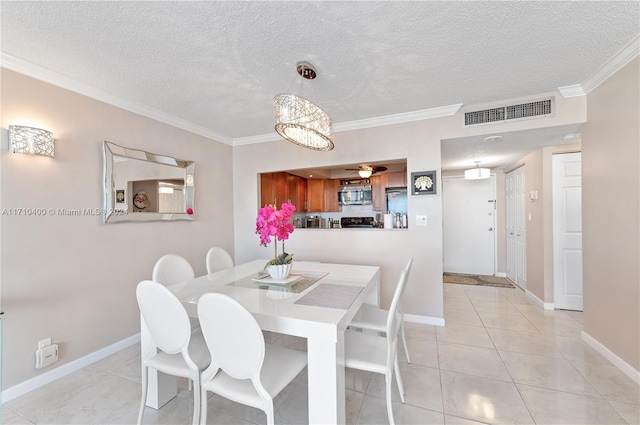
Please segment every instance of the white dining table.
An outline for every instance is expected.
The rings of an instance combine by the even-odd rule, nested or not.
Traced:
[[[310,424],[345,424],[345,399],[344,332],[363,302],[379,306],[379,290],[380,268],[376,266],[322,263],[318,262],[294,262],[291,273],[302,277],[299,283],[317,281],[298,293],[287,290],[297,283],[283,285],[256,281],[267,260],[256,260],[235,267],[169,286],[170,290],[181,300],[190,316],[197,317],[197,301],[201,295],[212,292],[225,294],[237,300],[254,316],[262,330],[306,338],[308,361],[308,411]],[[177,395],[177,378],[150,370],[147,406],[157,409]],[[141,347],[143,360],[152,356],[158,351],[150,337],[144,321],[141,316]]]

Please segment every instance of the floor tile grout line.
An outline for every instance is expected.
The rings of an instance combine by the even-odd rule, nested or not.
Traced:
[[[17,411],[8,407],[4,406],[1,404],[0,403],[0,408],[4,409],[4,408],[8,409],[12,413],[17,416],[25,420],[31,424],[36,424],[36,422],[34,422],[29,419]],[[1,415],[0,413],[0,417],[1,419]]]
[[[535,417],[530,407],[527,403],[526,400],[515,381],[513,375],[507,365],[503,356],[500,352],[496,347],[499,356],[504,366],[512,381],[513,385],[517,392],[532,420],[537,424]],[[509,299],[508,302],[517,309],[517,308]],[[489,334],[491,341],[495,343]]]

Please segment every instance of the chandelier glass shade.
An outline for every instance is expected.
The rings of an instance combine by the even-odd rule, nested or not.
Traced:
[[[275,131],[288,141],[310,149],[321,151],[328,151],[334,149],[332,123],[331,119],[328,114],[312,102],[304,98],[291,94],[279,94],[274,97],[274,105]]]
[[[334,149],[332,121],[329,115],[314,103],[300,96],[285,93],[274,96],[274,107],[275,129],[278,134],[288,141],[306,148],[319,151],[328,151]],[[315,79],[317,74],[312,65],[305,61],[301,61],[296,64],[297,72],[303,81]]]

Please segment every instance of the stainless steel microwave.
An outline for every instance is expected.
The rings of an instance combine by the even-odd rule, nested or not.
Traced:
[[[341,188],[338,192],[338,201],[340,205],[367,205],[372,204],[372,190],[370,185],[365,185],[361,186],[345,186]]]

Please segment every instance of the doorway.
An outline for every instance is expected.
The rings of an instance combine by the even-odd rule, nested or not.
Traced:
[[[496,269],[496,216],[495,201],[496,183],[495,174],[486,179],[466,180],[461,177],[443,177],[443,248],[444,272],[453,273],[489,275],[495,275]]]
[[[552,158],[553,214],[553,254],[554,264],[553,268],[554,282],[554,308],[583,311],[582,243],[581,161],[581,153],[554,154]]]

